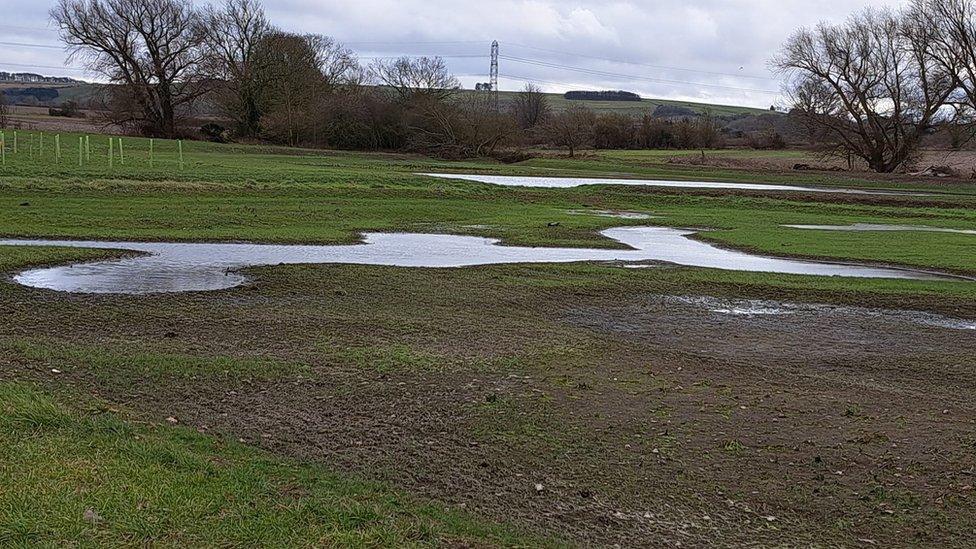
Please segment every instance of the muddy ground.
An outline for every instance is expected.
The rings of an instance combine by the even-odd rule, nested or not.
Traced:
[[[831,173],[840,173],[880,181],[922,182],[927,184],[964,183],[976,179],[976,150],[953,150],[946,148],[928,148],[919,151],[917,158],[907,167],[895,174],[879,174],[872,172],[864,161],[855,158],[849,166],[846,158],[827,156],[812,150],[789,149],[800,154],[776,156],[757,151],[753,157],[747,153],[730,155],[720,152],[709,154],[703,157],[696,155],[675,155],[666,160],[669,165],[703,166],[766,173],[797,173],[797,165],[803,166],[801,172],[809,171]],[[935,175],[928,171],[932,167],[950,169],[952,174]]]
[[[290,266],[254,270],[254,283],[231,291],[159,296],[78,296],[17,287],[5,281],[0,290],[0,377],[37,380],[52,389],[90,393],[164,423],[168,417],[206,432],[238,438],[278,453],[390,483],[403,491],[581,544],[636,546],[805,545],[968,545],[976,533],[976,329],[976,302],[777,291],[777,302],[741,300],[769,298],[761,289],[719,284],[692,286],[654,272],[676,268],[647,269],[601,285],[587,283],[595,270],[571,265],[429,270],[347,266]],[[187,357],[231,357],[302,365],[270,376],[238,376],[230,372],[169,372],[131,366],[125,357],[148,353]],[[825,303],[831,306],[792,308],[788,303]],[[888,309],[931,311],[887,314]]]

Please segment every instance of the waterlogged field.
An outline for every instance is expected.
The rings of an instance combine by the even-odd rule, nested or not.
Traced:
[[[10,277],[29,267],[120,257],[122,250],[0,247],[0,438],[5,466],[0,497],[0,542],[19,544],[261,544],[287,538],[291,544],[441,545],[639,544],[963,544],[976,527],[973,499],[976,282],[839,278],[727,271],[656,264],[636,270],[603,263],[491,265],[444,270],[360,265],[271,265],[247,270],[248,284],[221,291],[135,296],[73,294],[21,287]],[[110,165],[108,136],[41,135],[18,131],[16,154],[7,129],[0,178],[0,238],[349,244],[365,232],[439,233],[497,238],[507,245],[621,249],[599,231],[628,224],[702,229],[695,239],[755,254],[976,275],[976,236],[964,232],[814,230],[784,225],[889,225],[976,230],[976,187],[969,183],[824,172],[752,171],[723,161],[729,156],[793,158],[794,152],[706,152],[706,163],[670,160],[701,157],[700,151],[612,151],[571,159],[547,155],[518,164],[186,142],[154,140],[115,138]],[[570,176],[768,183],[914,192],[927,195],[866,195],[597,185],[562,189],[510,187],[416,175],[447,172],[531,176]]]

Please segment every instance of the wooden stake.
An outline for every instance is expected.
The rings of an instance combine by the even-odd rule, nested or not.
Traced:
[[[5,137],[4,132],[0,131],[0,158],[4,167],[6,163],[5,146],[6,146],[5,141]]]
[[[124,156],[122,138],[118,138],[118,147],[120,158],[120,164],[124,166]]]
[[[81,136],[79,136],[78,160],[78,162],[80,168],[83,164],[84,142],[84,138]]]
[[[60,134],[56,134],[55,139],[55,149],[56,163],[60,163],[61,159],[60,136]]]
[[[154,139],[150,138],[149,143],[149,166],[152,170],[153,167],[154,161],[153,155],[154,149]]]
[[[179,157],[180,169],[182,172],[184,168],[184,160],[183,153],[182,140],[178,140]]]
[[[109,141],[108,156],[109,168],[112,169],[114,160],[113,155],[114,157],[113,145],[114,141],[110,136]]]

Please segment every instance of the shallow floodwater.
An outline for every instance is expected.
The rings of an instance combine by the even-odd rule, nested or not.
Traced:
[[[423,173],[422,175],[446,179],[455,179],[507,186],[514,186],[548,188],[571,188],[586,185],[619,185],[682,188],[775,191],[880,195],[927,196],[922,193],[862,190],[824,187],[813,187],[771,184],[659,180],[596,178],[513,176],[470,174],[449,174]]]
[[[606,217],[622,219],[643,220],[660,217],[641,212],[608,210],[571,210],[566,213],[573,215],[590,215],[600,217]]]
[[[886,231],[908,231],[937,232],[976,235],[976,230],[955,229],[924,226],[904,225],[871,224],[867,223],[856,223],[851,225],[784,225],[784,227],[790,228],[814,230],[845,231],[855,232]]]
[[[840,315],[880,318],[890,321],[895,320],[925,326],[953,330],[976,331],[976,320],[969,320],[954,318],[943,315],[921,311],[881,309],[864,307],[795,303],[767,300],[717,298],[708,296],[656,296],[666,303],[695,306],[722,315],[754,317],[814,314],[822,316]]]
[[[595,249],[503,246],[498,240],[468,236],[398,233],[366,233],[361,244],[343,245],[283,245],[236,243],[168,243],[47,240],[0,240],[0,245],[33,246],[54,246],[130,250],[147,254],[135,257],[29,270],[15,276],[14,281],[27,286],[71,292],[144,294],[148,293],[215,290],[235,287],[247,280],[238,270],[246,267],[285,264],[355,264],[439,268],[512,263],[547,263],[593,261],[617,261],[637,265],[641,262],[658,261],[690,266],[732,270],[830,276],[931,280],[948,279],[952,277],[921,271],[803,261],[759,256],[723,249],[689,238],[696,231],[661,227],[628,227],[605,230],[600,234],[631,247],[627,249]]]

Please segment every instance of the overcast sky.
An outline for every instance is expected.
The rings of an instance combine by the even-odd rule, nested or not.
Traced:
[[[571,89],[626,89],[645,96],[765,107],[779,101],[780,84],[767,67],[767,61],[795,28],[825,20],[838,21],[864,6],[899,6],[898,0],[641,0],[609,2],[576,0],[264,0],[270,20],[284,30],[328,34],[346,43],[363,56],[441,55],[467,88],[488,78],[490,41],[499,40],[501,89],[519,89],[529,79],[548,91],[561,92]],[[52,2],[41,0],[3,0],[3,21],[0,25],[0,70],[91,78],[68,64],[46,14]],[[44,45],[50,47],[27,47],[13,43]]]

